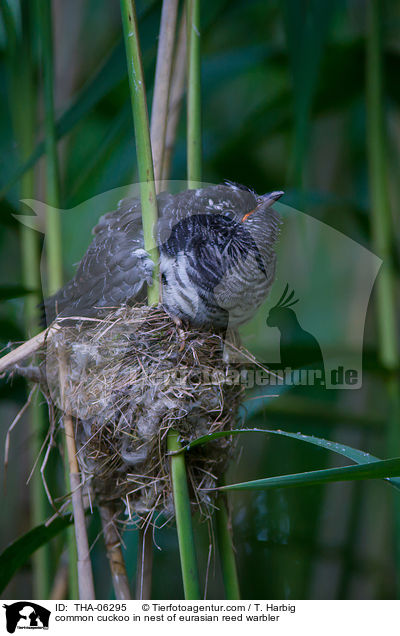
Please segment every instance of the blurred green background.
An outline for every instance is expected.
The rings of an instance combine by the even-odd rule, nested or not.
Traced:
[[[366,55],[369,1],[363,0],[261,0],[202,1],[202,34],[203,180],[216,183],[229,179],[254,187],[258,192],[285,189],[283,202],[308,213],[373,251],[367,147]],[[298,599],[385,599],[397,597],[395,516],[397,496],[383,481],[372,481],[230,495],[234,536],[243,598]],[[56,111],[60,136],[61,208],[69,209],[100,193],[132,182],[136,175],[134,138],[119,6],[114,0],[53,1]],[[249,389],[246,425],[300,431],[343,442],[382,457],[399,455],[394,426],[389,423],[388,374],[380,362],[376,317],[377,295],[374,289],[365,322],[363,387],[357,391],[306,389],[287,390],[278,399],[253,402]],[[11,213],[30,213],[20,203],[22,182],[13,180],[26,153],[17,124],[35,114],[33,149],[43,140],[43,102],[36,21],[23,25],[28,2],[9,2],[20,40],[30,33],[29,46],[16,45],[23,69],[31,63],[33,83],[29,93],[11,77],[8,32],[0,21],[0,187],[7,190],[0,203],[0,287],[3,298],[0,315],[0,346],[24,339],[24,298],[10,292],[9,286],[22,286],[20,225]],[[392,217],[394,270],[398,282],[398,213],[400,193],[400,4],[394,0],[381,3],[383,55],[384,117],[388,184]],[[293,440],[253,435],[240,440],[241,451],[228,475],[234,481],[346,464],[323,450]],[[33,464],[33,438],[26,415],[12,434],[6,489],[2,496],[3,520],[0,530],[0,549],[32,527],[30,489],[25,485]],[[153,598],[182,598],[175,528],[157,530]],[[149,104],[151,100],[161,3],[141,0],[137,5]],[[69,277],[88,243],[88,232],[99,216],[93,210],[93,218],[62,215],[64,274]],[[26,400],[25,382],[17,377],[10,382],[3,379],[0,387],[1,431],[0,448],[4,443],[7,428]],[[13,578],[3,598],[36,597],[29,563]],[[100,538],[92,550],[98,598],[108,598],[111,592]],[[171,179],[186,178],[185,116],[182,110]],[[208,554],[209,529],[206,524],[195,528],[203,581]],[[223,597],[218,559],[211,558],[207,598]],[[34,198],[45,200],[43,156],[34,161]],[[125,534],[129,570],[133,577],[136,554],[136,532]],[[52,491],[61,494],[62,472],[57,466],[58,453],[54,450]],[[59,537],[52,547],[54,573],[58,570],[63,541]],[[89,529],[92,542],[100,530],[96,514]],[[342,289],[331,289],[333,297]]]

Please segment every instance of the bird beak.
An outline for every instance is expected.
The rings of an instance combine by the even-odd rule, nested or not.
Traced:
[[[274,202],[278,200],[284,195],[284,191],[272,191],[274,192],[267,193],[262,197],[264,202],[268,204],[266,207],[267,207],[271,206]]]
[[[264,210],[272,205],[276,201],[281,198],[284,193],[283,191],[275,191],[266,194],[261,197],[262,201],[257,205],[258,206],[243,216],[242,222],[244,222],[257,210]]]

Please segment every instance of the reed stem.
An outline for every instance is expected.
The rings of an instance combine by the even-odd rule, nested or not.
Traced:
[[[22,271],[22,284],[28,289],[34,290],[34,293],[28,295],[25,301],[24,315],[25,323],[25,333],[27,338],[38,332],[38,305],[41,299],[40,258],[39,237],[36,231],[21,224],[20,232]],[[51,558],[50,545],[46,545],[36,551],[33,557],[33,588],[37,599],[48,598],[51,586]],[[31,403],[29,414],[32,433],[32,463],[36,462],[41,450],[44,439],[47,431],[48,423],[41,406],[39,397],[36,393]],[[40,472],[36,470],[32,476],[31,483],[32,503],[31,514],[33,527],[43,524],[49,513],[49,506],[44,489]],[[25,173],[21,181],[20,195],[22,199],[34,197],[34,175],[32,170]],[[33,129],[29,135],[25,128],[24,141],[20,143],[22,160],[31,154],[34,145]]]
[[[54,58],[52,28],[52,11],[51,0],[44,0],[37,5],[38,19],[41,47],[41,56],[43,75],[45,147],[46,177],[46,256],[47,290],[49,295],[54,293],[63,285],[62,246],[61,220],[59,211],[60,203],[59,172],[55,118],[54,95]],[[66,531],[70,567],[69,578],[70,597],[75,599],[78,595],[78,577],[77,570],[74,566],[78,558],[73,528],[69,527]],[[72,478],[68,472],[68,463],[65,463],[65,476],[67,487],[73,490]],[[64,423],[64,428],[69,425]]]
[[[187,38],[186,13],[184,9],[181,19],[172,73],[168,107],[168,114],[163,162],[162,179],[169,179],[171,169],[172,155],[176,139],[177,130],[181,109],[185,87],[186,63],[186,44]]]
[[[393,265],[392,244],[392,238],[393,232],[390,209],[388,183],[387,134],[385,128],[382,59],[382,3],[378,0],[370,0],[369,13],[369,34],[367,50],[367,104],[368,126],[368,153],[371,203],[371,227],[374,248],[383,261],[377,284],[377,299],[379,350],[382,363],[387,369],[395,369],[399,363],[399,356],[397,338],[395,300],[395,278]]]
[[[151,523],[145,527],[139,530],[138,537],[137,565],[136,572],[136,600],[151,599],[152,577],[153,555],[153,540]]]
[[[135,4],[132,0],[121,0],[121,11],[124,34],[136,144],[136,150],[141,191],[142,219],[145,249],[151,256],[154,262],[153,283],[148,289],[148,305],[154,305],[160,302],[159,255],[154,235],[158,215],[156,194],[159,190],[159,182],[161,176],[165,142],[166,122],[170,84],[177,9],[177,0],[164,0],[162,11],[157,59],[150,133],[146,95]],[[136,586],[136,598],[150,598],[152,571],[152,534],[145,531],[139,531]]]
[[[36,104],[33,86],[33,66],[31,58],[31,25],[32,17],[31,8],[28,3],[21,7],[21,36],[17,32],[13,13],[8,2],[0,2],[0,8],[6,35],[6,45],[8,73],[11,100],[10,105],[13,126],[17,142],[20,160],[24,162],[31,154],[34,148],[36,121]],[[22,285],[33,292],[26,296],[24,307],[25,334],[27,338],[35,335],[38,330],[38,305],[41,299],[40,256],[39,235],[33,230],[21,224],[20,234]],[[50,546],[47,545],[35,552],[33,559],[33,588],[36,598],[47,598],[51,588],[50,577]],[[32,462],[36,461],[40,452],[47,427],[46,419],[37,397],[32,400],[29,411],[30,425],[32,433]],[[48,513],[49,508],[39,471],[34,471],[31,482],[31,516],[33,528],[43,523]],[[24,173],[20,183],[20,199],[33,198],[35,194],[35,177],[32,169]]]
[[[62,247],[60,214],[58,209],[60,205],[59,178],[59,167],[58,163],[54,100],[54,75],[51,0],[42,0],[38,5],[38,21],[40,32],[42,55],[44,102],[44,111],[46,178],[46,200],[47,204],[46,217],[46,239],[47,281],[48,291],[50,295],[56,292],[63,284],[62,261]]]
[[[240,591],[233,544],[232,533],[225,499],[222,495],[218,497],[217,505],[217,509],[215,513],[217,542],[220,556],[225,592],[225,598],[228,600],[235,600],[240,599]]]
[[[388,185],[387,132],[385,128],[385,116],[382,60],[383,56],[382,33],[382,16],[383,6],[380,0],[369,0],[368,15],[369,32],[367,42],[367,66],[366,70],[367,88],[367,128],[369,173],[371,208],[371,224],[372,238],[375,251],[384,260],[377,281],[377,300],[378,346],[381,363],[388,370],[387,391],[389,405],[388,422],[388,449],[391,456],[399,453],[400,445],[400,387],[397,375],[400,359],[398,347],[395,298],[396,280],[393,262],[392,239],[394,232],[391,216]],[[400,596],[400,504],[398,493],[393,493],[395,536],[395,553],[398,595]]]
[[[74,526],[78,558],[77,559],[77,564],[79,588],[79,598],[84,600],[95,599],[95,594],[93,577],[90,558],[90,553],[86,528],[85,515],[82,492],[82,488],[81,477],[77,457],[77,452],[75,440],[73,420],[69,414],[65,414],[63,419],[65,431],[71,489],[72,504],[74,519]]]
[[[171,456],[171,477],[173,490],[176,522],[177,527],[180,556],[185,599],[195,600],[201,598],[194,541],[191,516],[191,509],[186,474],[185,459],[184,452],[176,455]],[[168,432],[167,441],[168,452],[172,452],[181,449],[178,433],[172,429]]]
[[[157,221],[157,204],[150,136],[148,114],[144,79],[135,6],[134,0],[121,0],[121,11],[124,34],[131,99],[136,143],[136,150],[141,193],[142,217],[145,250],[151,255],[154,263],[153,283],[148,289],[148,305],[159,304],[159,255],[154,235],[154,231]]]
[[[128,600],[132,599],[125,563],[121,548],[121,541],[115,525],[115,512],[112,505],[100,505],[99,508],[107,554],[109,562],[115,596],[116,600]]]
[[[201,181],[202,175],[201,112],[201,89],[200,40],[200,0],[187,0],[187,44],[188,50],[187,73],[187,80],[188,84],[187,93],[187,169],[188,187],[193,188],[197,187],[197,182]]]
[[[163,0],[160,29],[158,42],[157,57],[154,88],[150,132],[154,171],[157,192],[161,191],[159,182],[162,176],[163,161],[166,135],[168,108],[175,36],[178,0]]]

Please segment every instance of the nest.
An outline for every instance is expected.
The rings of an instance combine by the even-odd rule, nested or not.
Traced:
[[[62,321],[62,327],[47,344],[46,357],[42,364],[46,366],[46,386],[41,387],[49,402],[75,418],[79,463],[86,480],[100,505],[121,502],[128,517],[140,524],[149,519],[154,510],[162,511],[168,519],[174,516],[174,511],[170,477],[170,460],[167,450],[167,434],[170,429],[177,431],[183,444],[203,435],[232,428],[235,421],[243,390],[240,384],[229,382],[230,364],[224,360],[225,342],[224,335],[207,331],[183,330],[159,307],[136,306],[119,308],[108,313],[104,318],[67,320]],[[195,448],[186,455],[192,505],[207,518],[214,507],[211,489],[215,487],[218,479],[225,470],[232,451],[232,438],[222,437],[209,444]]]

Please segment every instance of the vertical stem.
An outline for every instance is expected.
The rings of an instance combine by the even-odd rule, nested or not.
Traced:
[[[162,179],[169,179],[170,175],[173,147],[174,148],[177,130],[181,108],[185,85],[186,60],[186,42],[187,38],[186,29],[186,12],[183,11],[180,24],[171,82],[168,107],[168,116],[163,160]]]
[[[73,420],[70,415],[64,414],[64,424],[68,457],[70,481],[72,494],[72,503],[74,518],[74,525],[78,557],[77,563],[79,587],[79,598],[84,600],[95,599],[94,585],[86,526],[81,484],[81,477],[77,457],[77,453],[74,432]]]
[[[95,595],[86,525],[83,499],[81,478],[77,456],[73,419],[70,413],[70,407],[65,395],[65,390],[67,375],[67,358],[64,351],[60,349],[58,364],[59,381],[61,404],[63,414],[63,421],[65,433],[65,447],[68,464],[68,472],[71,494],[77,557],[70,565],[70,571],[74,570],[74,566],[76,562],[79,593],[79,599],[94,599]],[[76,598],[77,594],[71,598]]]
[[[99,508],[103,530],[104,539],[108,556],[116,600],[131,600],[131,596],[125,563],[121,548],[121,541],[115,526],[114,517],[114,510],[112,504],[108,505],[100,505]]]
[[[25,331],[28,338],[39,331],[37,327],[38,323],[37,307],[41,298],[40,291],[40,268],[39,237],[36,231],[22,225],[20,231],[22,267],[22,282],[27,289],[34,289],[35,293],[29,294],[25,302]],[[50,591],[51,562],[50,545],[46,545],[35,552],[33,559],[33,587],[37,599],[48,598]],[[40,403],[40,397],[36,394],[33,399],[30,408],[30,424],[32,432],[32,461],[35,463],[41,451],[42,444],[48,428],[48,423]],[[33,528],[43,523],[49,513],[49,508],[40,473],[37,469],[32,476],[31,482],[32,510],[31,515]],[[20,195],[22,199],[34,197],[33,174],[31,170],[24,175],[21,183]],[[30,147],[25,143],[26,154],[24,153],[23,158],[29,156],[33,149],[33,142]]]
[[[383,366],[389,371],[387,386],[389,405],[388,430],[388,443],[391,455],[398,454],[400,446],[400,432],[399,428],[400,416],[399,382],[396,374],[399,364],[395,301],[395,275],[392,252],[392,237],[393,233],[388,190],[387,139],[385,126],[382,56],[382,3],[378,0],[369,0],[369,31],[367,43],[367,97],[368,154],[371,206],[371,226],[373,242],[376,252],[384,260],[377,281],[377,310],[379,355]],[[400,594],[400,503],[397,497],[394,493],[395,553],[397,568],[397,586]]]
[[[196,187],[195,181],[201,181],[201,111],[200,88],[200,33],[199,29],[200,15],[199,0],[187,0],[187,38],[188,56],[187,63],[188,87],[187,110],[187,170],[188,188]],[[184,453],[171,457],[171,478],[174,498],[175,512],[185,599],[201,599],[191,516],[191,510],[187,480]],[[169,452],[181,449],[178,433],[171,429],[167,436],[167,446]]]
[[[40,277],[40,264],[39,241],[38,233],[34,230],[22,225],[20,231],[22,267],[22,283],[28,289],[34,289],[35,293],[29,294],[25,301],[25,333],[28,338],[39,331],[37,309],[42,296],[39,292],[41,284]],[[33,554],[33,588],[36,598],[45,599],[49,597],[51,586],[51,550],[48,543]],[[37,393],[32,400],[29,413],[32,436],[32,463],[36,462],[41,450],[48,426],[48,422],[40,403],[40,397]],[[34,470],[31,481],[31,510],[32,526],[35,527],[43,523],[49,513],[49,507],[42,481],[40,471]],[[33,171],[27,171],[21,182],[21,199],[34,198]],[[23,158],[29,156],[33,149],[33,142],[30,148],[26,142]]]
[[[34,293],[28,295],[25,301],[24,313],[25,321],[25,332],[28,339],[38,332],[38,305],[41,299],[40,260],[39,236],[36,231],[21,224],[20,233],[22,269],[22,283],[28,289],[34,290]],[[47,545],[35,552],[33,559],[33,588],[37,599],[48,598],[50,591],[50,583],[51,563],[50,546]],[[30,409],[30,424],[33,435],[32,454],[33,463],[37,460],[47,431],[48,423],[41,408],[39,395],[35,395],[32,401]],[[31,481],[32,509],[32,524],[34,528],[43,523],[49,512],[49,508],[40,473],[37,469],[33,475]],[[34,197],[34,175],[32,170],[26,172],[21,181],[20,195],[22,199]],[[20,144],[22,161],[30,155],[34,146],[33,125],[30,133],[27,129],[27,121],[24,134]],[[27,109],[25,118],[29,121],[30,117]]]
[[[387,145],[385,126],[382,65],[382,22],[381,15],[382,3],[378,0],[369,0],[369,33],[367,51],[367,104],[368,126],[368,155],[370,178],[371,216],[371,226],[374,246],[379,256],[384,260],[377,283],[377,303],[380,357],[383,364],[389,369],[395,369],[399,362],[397,339],[395,301],[395,277],[393,267],[391,249],[391,241],[392,233],[388,186]]]
[[[64,552],[61,556],[57,571],[56,571],[53,584],[49,598],[51,600],[62,600],[67,598],[68,593],[69,573],[69,569],[67,561],[64,557]]]
[[[153,553],[153,541],[151,524],[139,530],[137,559],[136,576],[136,600],[151,599],[152,575]]]
[[[179,454],[171,456],[171,477],[174,497],[175,513],[178,536],[185,599],[195,600],[201,598],[193,533],[192,527],[190,502],[187,483],[184,453]],[[178,433],[172,429],[168,432],[167,441],[168,452],[180,450],[181,446]]]
[[[157,205],[150,137],[144,78],[141,56],[136,12],[133,0],[121,0],[121,10],[126,52],[135,133],[138,168],[141,190],[142,218],[145,248],[151,255],[155,265],[153,275],[153,284],[148,290],[148,304],[157,304],[159,300],[159,262],[158,250],[154,236],[154,230],[157,220]]]
[[[187,168],[188,188],[196,187],[196,182],[201,181],[202,173],[201,114],[201,82],[200,77],[201,73],[200,60],[200,0],[187,0],[187,42],[188,50],[187,75],[188,79],[187,100]]]
[[[11,102],[11,114],[21,162],[30,156],[34,146],[36,109],[33,87],[33,70],[31,58],[31,12],[28,4],[21,7],[22,29],[21,39],[18,38],[14,17],[8,2],[4,0],[0,6],[7,39],[7,47]],[[21,224],[20,232],[22,282],[25,287],[33,292],[26,297],[24,307],[25,334],[28,338],[38,332],[38,305],[41,299],[40,262],[39,236],[35,231]],[[33,588],[37,598],[47,598],[50,591],[50,546],[47,545],[35,552],[33,559]],[[48,504],[39,472],[35,471],[31,481],[31,514],[33,526],[42,524],[48,513]],[[47,426],[37,395],[32,402],[29,412],[33,443],[32,448],[32,461],[36,461],[41,449]],[[34,197],[34,171],[29,169],[22,177],[20,191],[21,199]]]
[[[148,288],[148,305],[157,305],[160,299],[159,256],[154,234],[158,215],[156,193],[155,174],[158,181],[161,177],[161,171],[165,141],[166,119],[176,18],[177,4],[174,0],[164,0],[162,13],[152,116],[152,130],[150,134],[146,95],[135,6],[133,0],[121,0],[121,11],[124,34],[131,99],[136,142],[136,150],[141,193],[142,220],[145,250],[152,256],[154,265],[152,286]],[[139,532],[138,545],[137,576],[136,595],[142,598],[151,595],[152,553],[151,534]],[[153,166],[152,141],[155,145],[154,164]]]
[[[68,555],[68,578],[69,598],[74,599],[79,598],[79,586],[77,562],[78,562],[78,555],[74,527],[71,526],[66,529],[66,544]],[[72,491],[72,483],[69,470],[69,464],[67,460],[68,455],[66,439],[64,443],[65,455],[64,476],[66,485],[68,490]],[[65,429],[65,421],[64,423],[64,431]]]
[[[45,127],[46,193],[46,242],[47,290],[50,295],[55,292],[63,285],[61,222],[59,210],[60,202],[59,177],[59,168],[55,122],[54,93],[54,59],[52,29],[52,15],[51,0],[43,0],[37,4],[37,10],[41,47],[41,57],[43,77]],[[71,598],[76,598],[78,594],[78,580],[75,565],[77,561],[77,552],[73,528],[69,527],[66,532],[69,556],[69,585]],[[67,487],[73,490],[73,486],[69,476],[68,463],[65,463],[65,476]]]
[[[187,164],[188,188],[196,187],[196,182],[201,181],[202,173],[201,112],[201,68],[200,45],[200,0],[187,0],[187,11],[188,83],[187,110]],[[234,554],[232,540],[229,530],[229,522],[224,500],[220,497],[219,508],[216,515],[217,534],[226,593],[228,599],[240,599],[240,594]],[[183,482],[187,489],[186,481]]]
[[[158,45],[154,89],[150,130],[156,188],[159,192],[159,186],[158,182],[162,176],[162,171],[166,132],[167,122],[168,104],[173,56],[178,0],[164,0],[162,8],[160,31]]]
[[[217,509],[215,513],[217,541],[219,550],[225,591],[225,596],[227,600],[235,600],[240,599],[240,591],[235,558],[232,535],[225,499],[223,495],[220,495],[217,502]]]
[[[53,76],[53,56],[52,23],[51,0],[42,0],[38,4],[38,15],[41,41],[42,55],[45,122],[46,196],[47,203],[46,226],[46,249],[48,280],[48,293],[53,295],[62,285],[62,248],[60,214],[58,209],[60,205],[59,186],[59,173],[55,124]]]

